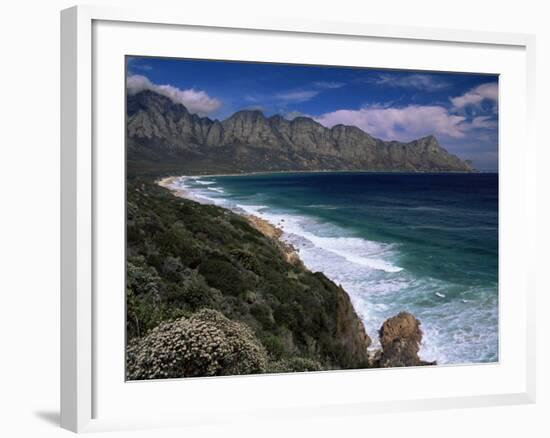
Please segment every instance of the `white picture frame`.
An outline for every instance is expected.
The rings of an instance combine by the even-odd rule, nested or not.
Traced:
[[[189,14],[185,11],[166,11],[156,8],[141,10],[88,6],[77,6],[61,12],[61,382],[61,427],[77,432],[216,423],[253,417],[265,421],[321,415],[360,415],[366,413],[530,403],[535,401],[535,322],[533,265],[523,260],[514,274],[501,269],[501,280],[514,287],[519,297],[501,302],[501,317],[507,333],[512,331],[511,321],[518,321],[516,357],[503,357],[497,365],[485,366],[406,370],[378,370],[380,378],[406,382],[414,374],[414,380],[473,378],[488,384],[476,392],[465,386],[448,393],[442,388],[427,395],[415,390],[401,396],[398,391],[388,391],[388,396],[369,399],[337,391],[340,386],[374,379],[372,370],[270,376],[255,376],[215,379],[191,379],[185,391],[213,391],[222,394],[239,388],[244,395],[235,400],[231,410],[224,410],[222,396],[219,405],[209,406],[199,399],[191,411],[180,406],[168,411],[162,403],[148,406],[146,411],[133,415],[131,410],[117,412],[118,396],[134,398],[140,394],[146,399],[165,393],[173,398],[183,383],[177,381],[126,383],[121,373],[110,376],[100,351],[107,342],[102,334],[107,320],[125,317],[105,310],[108,300],[98,299],[98,288],[110,279],[101,268],[103,247],[97,237],[103,233],[101,205],[108,196],[115,207],[125,187],[114,188],[112,195],[105,195],[105,185],[123,181],[122,167],[107,167],[97,150],[97,144],[108,130],[118,145],[125,126],[117,126],[116,108],[111,127],[102,122],[105,101],[99,91],[106,62],[98,62],[105,51],[105,60],[118,59],[117,70],[124,63],[119,54],[147,54],[146,43],[133,39],[133,48],[124,48],[128,41],[117,36],[117,25],[133,27],[123,32],[138,32],[140,27],[147,28],[151,35],[179,31],[207,33],[237,32],[239,37],[300,38],[335,38],[341,44],[366,42],[410,45],[425,50],[450,44],[464,52],[481,49],[496,52],[493,74],[510,67],[509,81],[502,81],[501,97],[510,110],[501,117],[501,184],[506,196],[500,212],[503,228],[501,251],[505,249],[503,264],[510,267],[521,256],[510,249],[528,249],[534,246],[535,226],[535,143],[533,131],[534,109],[534,36],[530,35],[348,23],[253,17],[228,20],[205,11],[204,15]],[[285,402],[284,394],[273,396],[270,404],[259,399],[253,404],[247,404],[244,396],[254,394],[255,388],[294,387],[311,388],[310,399],[299,397],[295,404]],[[518,223],[524,231],[521,243],[503,233]],[[462,59],[453,59],[432,68],[458,70]],[[110,383],[119,377],[121,386],[131,387],[131,393],[123,395]],[[117,253],[125,251],[118,234],[112,241]],[[506,146],[521,137],[521,151]],[[413,67],[414,62],[403,56],[403,68]],[[325,390],[316,394],[312,388],[325,384]],[[113,406],[107,406],[105,393],[114,400]],[[514,130],[509,126],[513,116],[518,116]],[[517,62],[508,65],[506,52]],[[423,61],[424,68],[429,68],[430,61]],[[119,320],[110,327],[120,327]],[[111,43],[108,51],[104,40]],[[380,57],[378,67],[385,61]]]

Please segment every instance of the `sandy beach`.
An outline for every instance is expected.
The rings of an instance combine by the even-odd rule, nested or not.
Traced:
[[[205,200],[193,195],[189,190],[186,190],[180,187],[175,187],[173,184],[175,180],[183,176],[169,176],[156,181],[156,184],[170,191],[176,196],[187,199],[204,204],[206,203]]]
[[[169,190],[177,196],[185,198],[189,197],[188,196],[187,191],[184,190],[179,188],[174,188],[173,185],[174,181],[180,177],[174,176],[169,176],[171,177],[166,177],[160,180],[156,181],[157,185],[158,185]]]

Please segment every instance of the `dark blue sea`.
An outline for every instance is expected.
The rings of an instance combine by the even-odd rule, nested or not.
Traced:
[[[385,319],[403,310],[411,311],[421,322],[424,335],[421,356],[427,360],[436,360],[441,364],[473,363],[498,361],[498,174],[483,173],[463,174],[321,172],[317,173],[288,173],[206,177],[182,177],[175,183],[189,190],[200,199],[239,211],[244,211],[263,217],[284,230],[284,239],[293,244],[307,267],[314,271],[321,271],[347,291],[370,336],[376,341],[378,330]]]

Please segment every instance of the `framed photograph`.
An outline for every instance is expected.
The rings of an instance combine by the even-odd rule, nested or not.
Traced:
[[[252,18],[233,21],[187,13],[76,7],[62,11],[62,219],[61,424],[69,430],[84,431],[223,423],[251,418],[267,421],[303,417],[534,402],[535,397],[533,279],[535,152],[532,129],[534,82],[534,37],[528,35]]]

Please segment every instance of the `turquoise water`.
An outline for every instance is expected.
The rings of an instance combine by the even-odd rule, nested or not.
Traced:
[[[331,279],[345,288],[372,338],[377,339],[377,331],[384,320],[402,310],[408,310],[421,320],[424,337],[421,354],[424,359],[453,364],[498,361],[498,174],[347,173],[305,173],[189,178],[183,177],[176,183],[190,190],[200,199],[240,211],[245,211],[263,217],[284,230],[284,238],[298,249],[301,258],[311,270],[324,272]]]

